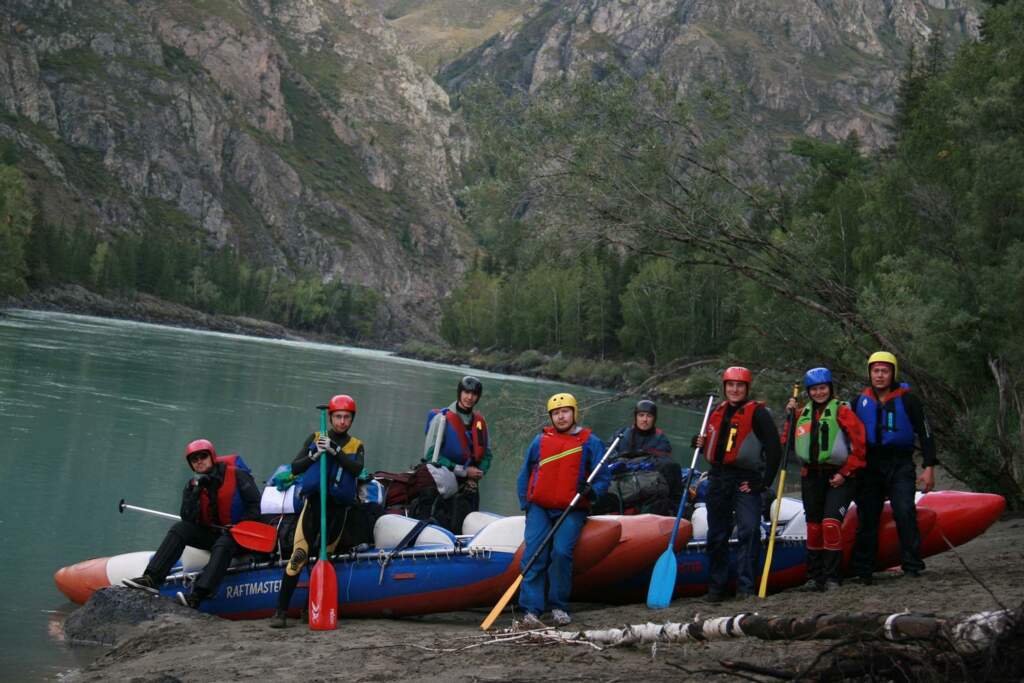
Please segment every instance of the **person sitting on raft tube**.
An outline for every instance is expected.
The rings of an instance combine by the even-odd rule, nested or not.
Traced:
[[[202,601],[214,595],[232,560],[240,547],[228,531],[211,525],[227,526],[246,520],[258,520],[260,512],[260,492],[250,472],[235,465],[235,456],[218,457],[214,445],[207,439],[196,439],[186,446],[184,455],[193,475],[183,490],[179,521],[172,526],[140,577],[123,581],[126,585],[156,593],[172,567],[178,561],[187,545],[210,551],[210,558],[189,593],[182,591],[177,593],[178,600],[187,607],[198,608]]]
[[[852,499],[855,485],[853,478],[864,465],[865,437],[863,425],[848,405],[835,398],[831,371],[819,366],[805,372],[804,383],[810,401],[799,410],[796,399],[790,399],[786,407],[791,415],[797,415],[793,449],[801,462],[801,489],[807,528],[806,542],[807,590],[826,591],[838,588],[841,582],[842,545],[841,526],[844,514]]]
[[[320,475],[319,458],[327,457],[328,496],[326,508],[328,553],[333,552],[338,546],[353,547],[372,538],[372,522],[369,511],[358,501],[358,479],[364,467],[365,454],[363,442],[348,433],[358,410],[352,397],[343,394],[332,397],[326,407],[329,417],[328,434],[314,432],[307,437],[291,465],[291,472],[301,480],[301,488],[304,501],[296,527],[292,555],[285,567],[275,612],[270,621],[271,628],[283,628],[287,626],[287,611],[301,573],[309,558],[310,546],[316,543],[320,532]]]
[[[920,556],[920,534],[917,522],[915,499],[916,487],[927,493],[934,488],[934,466],[937,462],[933,437],[920,399],[912,393],[908,384],[898,382],[898,365],[896,357],[889,352],[879,351],[870,356],[867,364],[870,384],[857,399],[854,410],[864,424],[866,440],[866,466],[858,477],[858,488],[855,494],[858,516],[858,528],[850,563],[852,571],[866,584],[871,584],[877,552],[880,518],[885,498],[889,498],[901,548],[901,566],[905,576],[917,577],[926,567]],[[912,458],[916,439],[920,444],[923,460],[923,471],[915,482],[916,466]]]
[[[476,411],[475,407],[481,398],[483,389],[481,381],[474,376],[465,376],[458,383],[455,401],[446,408],[432,410],[428,417],[422,462],[450,470],[456,477],[459,493],[464,496],[469,504],[469,511],[479,510],[479,497],[478,484],[490,467],[492,456],[486,422],[482,414]]]
[[[612,454],[609,467],[613,480],[609,493],[594,504],[594,513],[620,513],[624,511],[616,492],[616,479],[630,475],[634,467],[653,470],[663,482],[659,485],[664,487],[653,496],[644,496],[636,505],[637,511],[674,516],[683,492],[683,483],[680,465],[673,460],[671,442],[661,429],[656,426],[658,409],[654,401],[642,398],[634,407],[632,424],[619,430],[620,440]],[[662,492],[667,490],[667,496]]]
[[[760,522],[762,511],[762,492],[770,488],[781,460],[781,447],[778,432],[770,412],[763,403],[748,400],[753,374],[745,367],[728,367],[722,377],[726,399],[709,416],[706,434],[694,437],[694,443],[703,448],[704,456],[710,464],[708,489],[706,502],[708,523],[707,546],[709,573],[708,602],[720,602],[727,599],[727,585],[729,578],[729,541],[735,523],[738,543],[736,553],[737,597],[750,597],[755,593],[754,568],[761,547]]]
[[[546,607],[550,607],[552,620],[557,626],[571,623],[568,606],[572,583],[573,552],[587,516],[591,497],[597,498],[607,490],[610,477],[607,468],[602,467],[589,485],[586,479],[603,458],[604,444],[588,429],[578,425],[578,403],[572,394],[560,393],[552,396],[546,404],[551,424],[535,437],[527,450],[517,482],[517,490],[521,509],[526,511],[524,564],[532,557],[554,523],[579,492],[582,498],[555,533],[551,543],[544,549],[524,576],[519,596],[519,605],[525,614],[524,623],[527,627],[543,626],[540,618]]]

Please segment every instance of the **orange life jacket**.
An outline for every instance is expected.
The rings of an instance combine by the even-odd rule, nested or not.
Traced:
[[[580,482],[585,480],[588,474],[585,470],[584,445],[591,435],[591,429],[585,428],[574,434],[558,432],[551,426],[544,428],[540,441],[539,461],[532,475],[527,491],[527,500],[544,508],[557,509],[566,508],[575,496]],[[576,509],[588,509],[589,501],[583,497]]]

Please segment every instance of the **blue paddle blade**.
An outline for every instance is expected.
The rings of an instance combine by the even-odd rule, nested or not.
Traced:
[[[652,609],[662,609],[668,607],[671,602],[677,578],[677,560],[673,548],[669,547],[659,558],[653,569],[647,597],[647,606]]]

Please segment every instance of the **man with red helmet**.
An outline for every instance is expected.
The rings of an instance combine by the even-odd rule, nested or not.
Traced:
[[[307,437],[291,465],[291,473],[301,480],[301,489],[304,502],[296,528],[291,558],[285,567],[276,611],[269,625],[274,628],[287,627],[286,614],[301,573],[309,558],[309,549],[320,533],[320,467],[316,465],[320,457],[327,457],[328,494],[326,507],[328,552],[333,552],[338,546],[351,547],[372,539],[372,521],[368,510],[358,502],[358,479],[364,467],[364,446],[361,441],[348,433],[357,412],[356,402],[349,395],[333,396],[325,407],[329,417],[328,434],[314,432]]]
[[[762,506],[761,493],[770,488],[781,460],[781,446],[777,427],[764,403],[748,400],[753,374],[745,367],[730,367],[725,370],[722,379],[726,399],[709,416],[706,433],[695,438],[709,464],[709,485],[706,499],[708,523],[707,548],[709,571],[708,602],[719,602],[727,599],[727,585],[729,577],[729,540],[735,524],[737,539],[735,559],[736,569],[736,592],[738,597],[749,597],[755,594],[754,565],[760,553],[760,519]]]
[[[126,585],[155,593],[187,545],[211,551],[210,559],[189,593],[178,592],[178,600],[189,607],[198,608],[203,600],[213,596],[240,546],[226,530],[211,525],[227,526],[245,520],[256,520],[259,516],[260,491],[248,470],[237,465],[237,456],[217,456],[214,445],[206,439],[198,439],[189,443],[185,450],[185,458],[194,475],[184,489],[179,516],[181,520],[173,525],[149,562],[142,576],[124,581]]]

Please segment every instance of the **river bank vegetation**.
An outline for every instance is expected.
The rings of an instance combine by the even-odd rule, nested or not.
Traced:
[[[441,332],[454,347],[570,354],[650,363],[654,371],[706,357],[787,371],[796,380],[808,366],[829,365],[847,396],[863,382],[867,354],[882,347],[900,357],[900,376],[925,398],[942,451],[942,463],[956,476],[979,488],[1002,493],[1015,508],[1024,506],[1024,200],[1024,2],[999,3],[985,13],[981,40],[947,56],[936,42],[908,60],[889,148],[866,155],[853,134],[843,145],[798,138],[772,145],[752,138],[750,123],[720,83],[684,99],[657,78],[634,79],[610,66],[599,75],[550,85],[528,95],[484,85],[463,96],[462,105],[479,141],[479,156],[463,201],[486,254],[448,303]],[[742,162],[749,150],[760,150],[759,163]]]
[[[60,288],[65,294],[76,286],[110,299],[133,300],[140,295],[187,307],[208,315],[259,318],[299,331],[356,341],[379,338],[385,331],[375,328],[380,295],[368,288],[328,282],[312,271],[296,278],[284,276],[270,268],[256,268],[229,247],[214,251],[204,247],[201,236],[183,237],[181,232],[150,227],[144,234],[101,235],[85,229],[53,225],[42,220],[43,213],[36,204],[43,198],[31,192],[23,174],[15,165],[19,151],[10,142],[0,150],[0,297],[21,297],[28,293]],[[166,214],[165,221],[186,227],[179,217]]]

